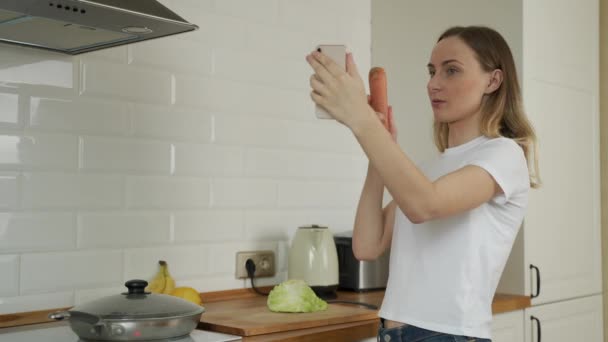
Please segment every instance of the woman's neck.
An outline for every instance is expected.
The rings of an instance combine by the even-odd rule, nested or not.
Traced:
[[[448,140],[448,146],[449,148],[457,146],[463,144],[476,138],[482,135],[479,125],[479,119],[480,115],[478,114],[470,116],[464,119],[458,121],[452,122],[448,124],[449,129]]]

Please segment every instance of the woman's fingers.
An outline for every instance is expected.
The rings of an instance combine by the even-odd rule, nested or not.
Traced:
[[[352,53],[348,53],[346,57],[346,72],[351,76],[356,78],[360,78],[359,72],[353,57]]]
[[[325,101],[324,100],[323,96],[318,93],[315,91],[311,91],[310,95],[312,100],[318,105],[319,105],[324,108]]]
[[[326,55],[318,51],[313,51],[312,54],[315,59],[335,78],[339,78],[346,74],[346,71],[339,66],[330,58]]]
[[[387,115],[383,113],[379,112],[376,112],[376,114],[378,118],[386,129],[388,130]]]
[[[316,74],[312,74],[310,78],[310,85],[314,91],[321,95],[325,95],[329,92],[328,91],[326,87],[319,79]]]
[[[309,54],[306,58],[306,59],[309,64],[313,69],[318,78],[322,83],[329,84],[334,81],[335,77],[329,72],[327,68],[320,63],[314,56],[310,55]]]
[[[388,108],[388,123],[389,131],[395,140],[396,140],[397,136],[397,130],[396,126],[394,122],[394,118],[392,106],[389,105]]]

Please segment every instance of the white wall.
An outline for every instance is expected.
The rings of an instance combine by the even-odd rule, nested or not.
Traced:
[[[167,260],[178,284],[196,287],[200,292],[245,287],[245,281],[234,279],[235,253],[240,250],[271,249],[277,251],[280,274],[259,284],[274,284],[286,278],[286,253],[290,236],[298,226],[313,223],[326,224],[336,232],[349,229],[368,162],[348,130],[333,122],[315,120],[307,82],[311,72],[303,57],[318,43],[345,42],[355,54],[360,70],[369,70],[371,41],[369,0],[256,0],[166,0],[165,4],[202,28],[196,32],[74,57],[0,44],[0,275],[0,314],[68,306],[123,290],[122,283],[131,278],[151,279],[159,259]]]
[[[396,124],[398,129],[398,141],[405,153],[416,161],[421,161],[433,157],[437,152],[433,139],[432,112],[426,90],[426,85],[429,78],[426,66],[433,48],[440,34],[451,26],[482,25],[492,27],[501,33],[511,48],[518,70],[519,81],[522,86],[523,34],[523,10],[521,1],[462,0],[447,6],[445,0],[416,1],[412,0],[383,0],[372,2],[372,65],[384,67],[387,73],[389,92],[389,101],[393,106]],[[525,293],[523,283],[519,281],[523,264],[523,229],[521,229],[514,245],[497,291],[521,294]]]
[[[427,67],[432,50],[440,34],[446,29],[455,25],[482,25],[491,27],[499,31],[510,45],[517,65],[521,66],[522,54],[522,2],[505,1],[463,0],[447,4],[444,0],[384,0],[372,2],[372,65],[384,67],[387,73],[389,91],[389,101],[392,105],[398,130],[398,141],[406,153],[417,162],[434,156],[436,149],[433,141],[432,118],[432,111],[426,91],[426,85],[429,79]],[[518,70],[521,83],[521,74],[522,70]]]

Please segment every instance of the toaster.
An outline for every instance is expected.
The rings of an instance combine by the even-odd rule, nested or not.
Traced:
[[[344,290],[348,290],[360,292],[374,290],[385,289],[388,281],[388,276],[390,253],[390,248],[374,261],[360,261],[355,258],[352,248],[352,230],[338,234],[334,235],[334,239],[338,256],[339,282],[338,288]]]

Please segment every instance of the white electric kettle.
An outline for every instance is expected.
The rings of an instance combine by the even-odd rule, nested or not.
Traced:
[[[289,251],[288,266],[288,279],[303,279],[321,299],[329,299],[336,298],[336,291],[339,283],[338,260],[336,247],[333,236],[329,228],[316,225],[299,227],[294,237]]]

